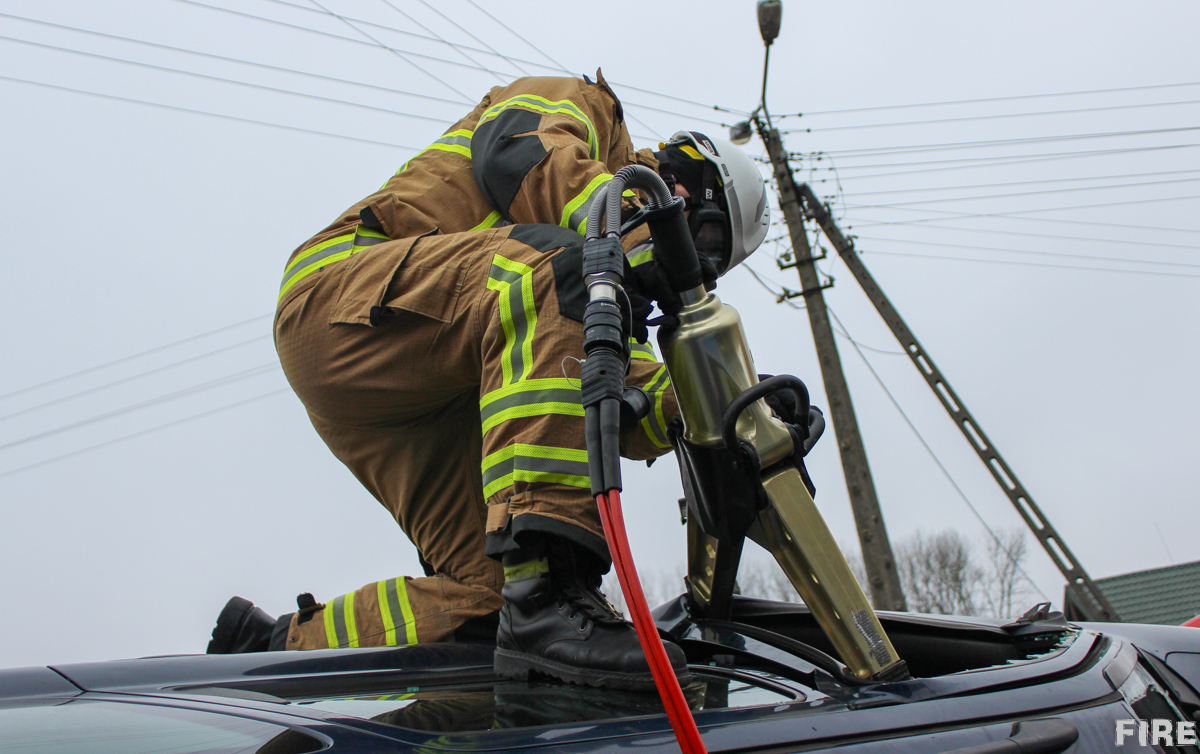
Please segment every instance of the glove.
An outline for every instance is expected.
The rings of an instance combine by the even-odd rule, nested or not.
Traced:
[[[623,287],[629,299],[631,310],[631,330],[630,335],[641,344],[645,344],[649,339],[648,320],[653,310],[653,303],[638,292],[633,285],[628,284]]]
[[[790,390],[781,390],[767,396],[763,399],[780,420],[788,424],[797,425],[806,427],[807,423],[801,424],[797,416],[799,409],[796,395]],[[760,382],[773,377],[773,375],[759,373],[758,377]]]
[[[763,399],[775,414],[785,423],[793,426],[802,441],[802,447],[798,449],[800,458],[806,457],[823,433],[826,425],[823,413],[814,406],[808,406],[806,416],[798,417],[801,408],[798,404],[796,395],[791,390],[782,390],[767,396]],[[758,374],[760,382],[773,375]]]
[[[678,294],[674,291],[663,267],[654,260],[632,268],[626,279],[637,292],[642,299],[657,302],[659,309],[665,314],[674,315],[683,307]],[[717,268],[709,258],[703,255],[698,255],[705,291],[712,291],[716,286]]]

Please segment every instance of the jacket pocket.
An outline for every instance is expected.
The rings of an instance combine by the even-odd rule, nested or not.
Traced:
[[[357,251],[346,262],[336,300],[329,321],[331,323],[371,324],[371,310],[382,302],[394,276],[402,265],[416,240],[412,238],[382,243],[375,246]],[[357,250],[359,240],[356,235],[355,246]]]
[[[389,242],[355,255],[349,262],[330,323],[350,323],[377,326],[402,310],[444,322],[452,321],[462,283],[462,270],[455,267],[414,264],[410,256],[413,247],[422,237]]]

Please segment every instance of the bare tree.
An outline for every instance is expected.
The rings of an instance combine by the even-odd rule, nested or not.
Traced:
[[[956,531],[948,530],[930,536],[919,532],[896,547],[896,561],[910,610],[917,612],[968,615],[978,615],[976,595],[981,591],[985,575],[982,569],[973,562],[969,541]]]
[[[738,574],[737,584],[741,594],[745,596],[756,597],[784,602],[799,603],[801,599],[782,569],[773,561],[745,559],[741,564]]]
[[[678,565],[669,571],[657,570],[639,571],[640,582],[647,602],[651,608],[672,600],[684,592],[684,577],[685,569],[683,565]],[[612,605],[624,613],[628,613],[626,602],[615,571],[610,571],[603,579],[602,590]]]
[[[919,532],[895,545],[896,562],[910,609],[916,612],[967,615],[985,615],[1007,619],[1021,612],[1033,586],[1025,576],[1022,566],[1028,553],[1024,530],[1018,528],[983,534],[983,547],[973,546],[971,541],[957,531],[949,530],[930,535]],[[741,595],[794,603],[803,602],[782,570],[773,560],[748,558],[740,564],[737,582]],[[684,591],[685,567],[681,564],[669,571],[646,571],[641,574],[643,590],[650,605],[654,607],[673,599]],[[614,572],[604,579],[604,591],[615,606],[624,611],[626,604]],[[860,584],[866,584],[866,576],[861,559],[853,548],[842,546],[845,557]]]
[[[1014,527],[987,537],[987,562],[988,575],[985,586],[981,593],[983,605],[991,617],[1010,618],[1022,612],[1025,600],[1031,595],[1032,587],[1021,566],[1027,554],[1027,548],[1024,528]]]

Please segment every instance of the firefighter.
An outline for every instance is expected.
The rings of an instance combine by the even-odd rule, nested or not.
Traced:
[[[651,689],[654,685],[634,631],[597,589],[611,562],[589,483],[576,358],[582,357],[583,289],[580,258],[590,205],[616,170],[637,162],[657,169],[689,207],[689,220],[710,281],[746,257],[764,238],[768,221],[765,189],[754,162],[729,143],[682,131],[656,153],[634,150],[615,94],[598,71],[596,78],[525,78],[492,90],[473,111],[404,165],[376,192],[354,205],[290,256],[276,306],[275,341],[285,373],[321,438],[394,518],[416,547],[426,575],[374,582],[324,603],[302,594],[296,612],[276,620],[240,597],[229,600],[213,632],[209,653],[495,640],[507,659],[497,671],[518,678],[536,672],[583,684]],[[623,238],[635,282],[631,287],[637,319],[627,382],[646,391],[654,410],[622,438],[622,455],[648,460],[670,451],[665,424],[678,414],[666,371],[645,342],[649,298],[672,307],[644,227]],[[687,673],[682,650],[667,646],[677,674]]]

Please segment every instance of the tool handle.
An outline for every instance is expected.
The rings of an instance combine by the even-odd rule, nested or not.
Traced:
[[[724,414],[723,421],[723,438],[727,448],[732,449],[737,448],[736,423],[742,412],[753,403],[767,396],[782,390],[790,390],[796,398],[798,418],[809,416],[810,401],[808,389],[799,378],[789,375],[778,375],[762,381],[742,392],[731,401]]]

